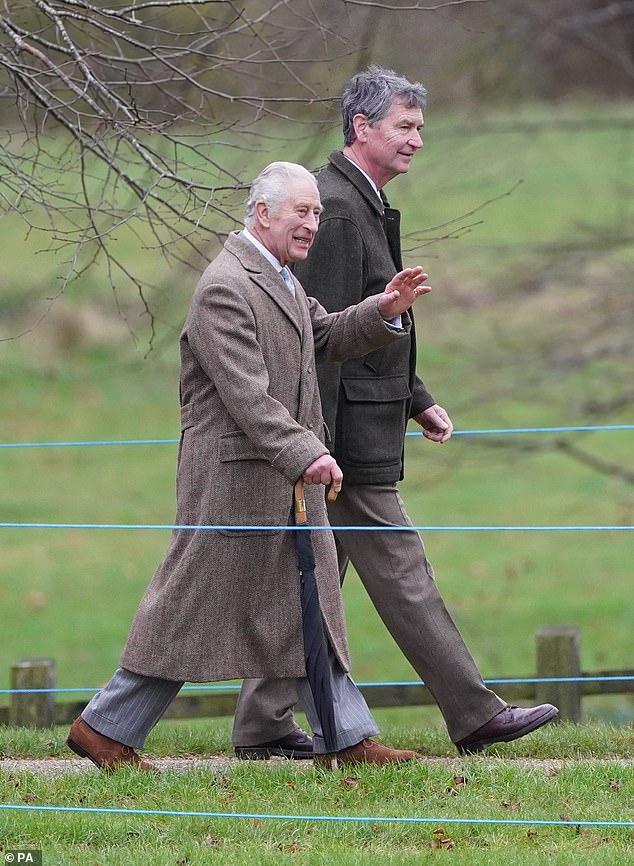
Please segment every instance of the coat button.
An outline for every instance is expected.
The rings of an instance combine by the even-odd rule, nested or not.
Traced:
[[[312,424],[314,423],[309,421],[306,426],[307,426],[308,429],[312,429],[314,425]]]

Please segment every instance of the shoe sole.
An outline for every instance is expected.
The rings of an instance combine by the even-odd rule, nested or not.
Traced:
[[[81,757],[89,759],[99,770],[108,773],[112,773],[120,767],[131,765],[131,762],[116,762],[112,766],[104,762],[99,762],[82,747],[69,737],[66,741],[67,746],[75,753]],[[161,772],[156,767],[149,765],[144,766],[138,766],[138,769],[143,772],[151,772],[157,775]]]
[[[489,746],[501,742],[509,742],[520,738],[536,730],[554,719],[559,713],[557,709],[546,712],[546,714],[537,720],[521,729],[507,735],[476,741],[466,746],[455,746],[461,755],[477,754],[481,752]]]
[[[267,760],[273,757],[282,757],[291,760],[312,760],[314,756],[312,752],[305,752],[294,750],[286,750],[282,748],[273,748],[241,747],[234,750],[237,757],[242,760]]]

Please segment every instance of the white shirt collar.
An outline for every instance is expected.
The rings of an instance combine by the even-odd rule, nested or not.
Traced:
[[[265,247],[262,244],[254,235],[250,233],[248,229],[245,227],[241,230],[240,234],[252,243],[258,250],[275,268],[278,273],[281,269],[282,265],[276,257]]]
[[[353,160],[345,154],[343,154],[346,159],[366,178],[374,190],[381,201],[382,201],[381,197],[380,192],[376,184],[370,176]]]

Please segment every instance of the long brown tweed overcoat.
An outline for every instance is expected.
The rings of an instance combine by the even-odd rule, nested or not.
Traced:
[[[178,460],[176,525],[219,526],[215,529],[174,529],[166,552],[138,608],[121,661],[123,667],[145,675],[181,681],[205,682],[236,678],[305,676],[298,573],[293,533],[289,531],[249,528],[292,525],[293,484],[309,465],[326,451],[314,359],[339,361],[400,337],[385,326],[373,297],[340,313],[329,314],[297,284],[295,300],[274,268],[247,239],[234,233],[198,283],[181,337],[181,440]],[[348,670],[348,650],[334,543],[331,531],[313,531],[317,579],[325,627],[342,666]],[[305,487],[309,524],[327,525],[323,486]]]

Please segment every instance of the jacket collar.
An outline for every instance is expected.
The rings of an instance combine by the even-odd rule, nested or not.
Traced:
[[[379,191],[380,201],[375,190],[361,171],[339,151],[335,151],[330,155],[329,160],[332,167],[342,175],[353,185],[379,217],[382,223],[397,272],[403,268],[400,246],[400,212],[390,207],[383,190]]]
[[[381,199],[379,200],[375,191],[369,182],[363,174],[350,160],[345,157],[341,151],[335,151],[329,155],[329,163],[348,180],[366,200],[373,210],[375,210],[379,216],[383,217],[385,205],[387,207],[387,201],[382,191],[380,193]]]
[[[291,320],[301,333],[301,316],[298,303],[301,293],[296,282],[296,298],[293,297],[274,265],[269,262],[247,238],[240,236],[239,231],[229,234],[225,243],[225,249],[237,258],[251,280],[259,286],[282,310]]]

